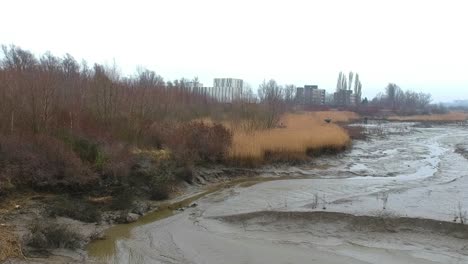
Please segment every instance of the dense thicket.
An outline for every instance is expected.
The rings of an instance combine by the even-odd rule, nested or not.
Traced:
[[[1,133],[49,133],[62,129],[100,134],[107,137],[103,131],[130,140],[136,139],[148,125],[157,120],[172,119],[189,119],[199,116],[206,115],[209,110],[206,106],[210,103],[208,97],[193,93],[185,87],[184,79],[166,84],[161,76],[147,70],[141,70],[136,76],[129,78],[122,77],[113,69],[96,64],[91,69],[84,63],[79,64],[70,55],[60,58],[47,54],[37,58],[29,52],[14,46],[10,47],[3,46],[4,57],[0,62],[0,127]]]
[[[123,77],[114,68],[96,64],[90,68],[85,62],[79,63],[71,56],[57,57],[47,53],[38,58],[30,52],[15,46],[2,46],[3,53],[0,57],[0,193],[10,186],[30,186],[36,188],[74,188],[94,183],[119,179],[134,165],[130,160],[132,148],[171,148],[178,164],[182,166],[196,162],[221,160],[229,148],[231,132],[218,125],[208,125],[201,122],[185,124],[189,121],[208,116],[213,120],[255,118],[261,120],[266,114],[262,106],[249,100],[238,101],[231,104],[221,104],[189,88],[186,79],[165,82],[162,77],[149,70],[139,70],[135,76]]]

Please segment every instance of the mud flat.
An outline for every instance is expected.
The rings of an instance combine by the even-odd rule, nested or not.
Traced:
[[[456,148],[468,140],[468,132],[465,128],[454,126],[423,128],[393,123],[387,125],[394,133],[357,142],[351,151],[337,158],[326,157],[316,162],[325,166],[312,168],[305,166],[264,171],[263,176],[290,175],[282,180],[259,181],[254,184],[243,184],[221,189],[206,195],[196,201],[197,205],[167,218],[134,227],[131,231],[131,236],[116,240],[112,254],[99,250],[93,254],[98,260],[116,263],[453,263],[468,263],[468,232],[466,222],[468,202],[468,160]]]
[[[138,241],[119,242],[120,251],[116,262],[121,263],[378,263],[466,263],[466,257],[468,228],[463,225],[424,219],[371,217],[329,212],[286,212],[264,211],[244,214],[210,218],[199,221],[194,216],[187,218],[181,215],[165,220],[152,227],[152,232],[145,232],[145,237]]]

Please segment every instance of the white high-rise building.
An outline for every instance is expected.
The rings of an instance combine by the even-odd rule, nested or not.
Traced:
[[[231,102],[235,100],[240,99],[244,96],[243,93],[243,79],[225,78],[215,78],[214,80],[213,87],[210,89],[209,94],[212,97],[222,102]]]

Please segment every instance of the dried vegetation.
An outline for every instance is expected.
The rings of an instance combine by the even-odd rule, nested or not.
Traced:
[[[312,113],[290,114],[286,114],[281,118],[279,127],[272,129],[252,131],[238,131],[233,134],[233,143],[229,154],[229,158],[242,164],[256,164],[271,160],[278,161],[294,161],[307,159],[307,156],[329,152],[336,152],[346,148],[350,143],[350,138],[346,131],[336,124],[324,122],[324,119],[332,116],[332,120],[349,121],[350,116],[349,112],[310,112]]]

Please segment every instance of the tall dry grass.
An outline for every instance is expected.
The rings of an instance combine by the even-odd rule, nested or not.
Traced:
[[[468,113],[460,112],[449,112],[451,113],[443,114],[424,115],[402,116],[392,116],[388,117],[388,120],[397,121],[422,121],[443,122],[450,122],[463,121],[468,120]]]
[[[4,261],[10,258],[22,258],[23,256],[21,249],[21,244],[18,238],[10,231],[11,227],[4,226],[0,226],[0,262]]]
[[[286,114],[281,119],[281,128],[253,131],[243,131],[235,130],[233,134],[232,146],[229,153],[229,159],[242,163],[262,163],[270,159],[276,160],[289,161],[305,159],[311,154],[326,151],[337,151],[346,148],[350,142],[350,138],[346,132],[338,125],[325,123],[324,118],[330,118],[337,122],[345,122],[359,117],[355,114],[350,112],[338,112],[329,111],[325,112],[309,112],[298,114]]]
[[[308,116],[314,120],[322,122],[326,119],[330,119],[332,123],[346,123],[354,121],[359,119],[360,117],[357,113],[349,111],[315,111],[311,112],[301,112],[295,115],[302,116]],[[219,122],[233,132],[262,130],[264,128],[262,126],[255,123],[255,120],[228,120],[230,119]],[[215,123],[211,118],[206,117],[202,118],[195,119],[192,121],[198,122],[202,122],[211,125]],[[280,122],[280,123],[284,122],[284,116]]]
[[[309,115],[321,121],[325,119],[331,119],[332,123],[337,123],[350,122],[359,119],[360,117],[357,113],[349,111],[318,111],[314,112],[307,112],[303,114]]]

